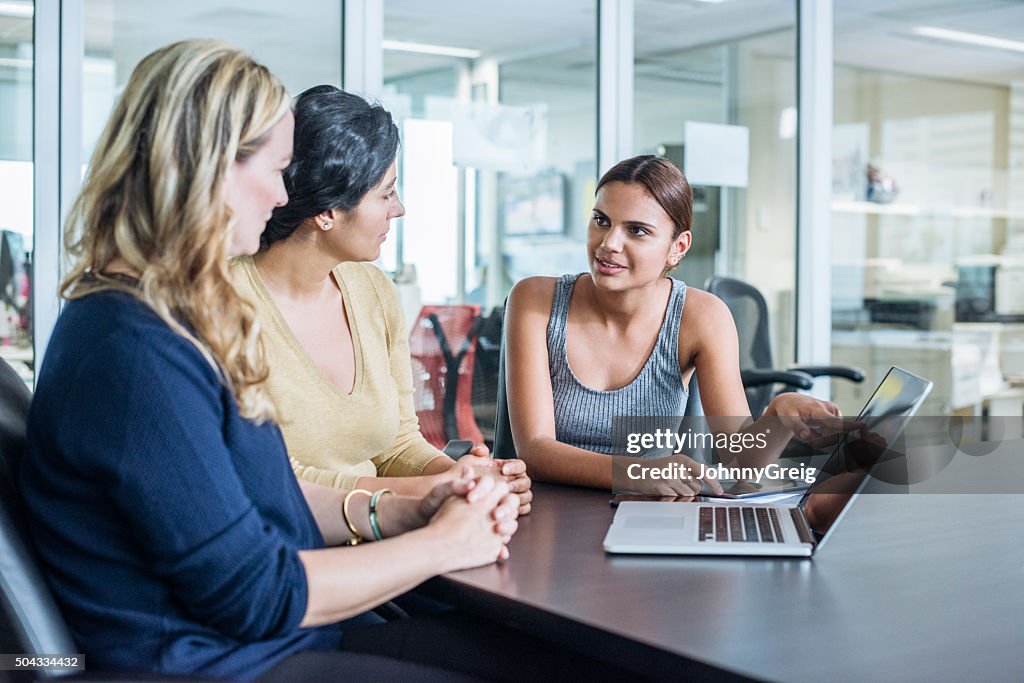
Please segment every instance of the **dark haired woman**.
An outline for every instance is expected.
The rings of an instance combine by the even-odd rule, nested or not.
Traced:
[[[425,441],[417,427],[407,335],[396,290],[386,276],[370,263],[378,257],[392,220],[405,214],[395,188],[398,130],[387,110],[326,84],[309,89],[295,99],[294,110],[296,118],[293,159],[284,176],[289,202],[275,210],[262,239],[263,249],[254,257],[236,261],[235,283],[257,303],[270,364],[269,391],[281,415],[281,425],[296,474],[307,481],[338,488],[389,489],[402,494],[421,495],[455,476],[454,461]],[[479,470],[507,480],[520,499],[520,513],[528,513],[532,494],[522,461],[493,462],[482,444],[465,461]]]
[[[666,159],[643,155],[620,162],[600,178],[586,244],[591,273],[524,279],[513,288],[508,303],[507,355],[509,412],[517,452],[537,479],[602,488],[612,488],[615,455],[612,437],[613,416],[683,416],[692,372],[699,372],[702,405],[715,434],[753,430],[739,372],[737,335],[731,314],[721,300],[667,276],[691,246],[692,192],[683,174]],[[762,419],[781,424],[758,455],[763,461],[779,453],[794,432],[806,440],[821,420],[840,415],[834,404],[790,392],[773,399]],[[701,470],[689,456],[675,456],[694,476],[671,482],[659,481],[651,491],[686,495],[701,490]],[[721,487],[711,478],[705,482],[716,491]]]

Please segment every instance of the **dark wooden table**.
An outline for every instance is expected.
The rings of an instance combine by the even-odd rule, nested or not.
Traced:
[[[613,514],[606,493],[538,483],[533,513],[523,519],[508,562],[438,578],[425,587],[431,594],[457,603],[465,610],[515,626],[553,642],[661,678],[722,679],[732,676],[791,681],[897,680],[1024,680],[1024,494],[1024,447],[1019,440],[984,458],[959,457],[940,475],[952,482],[974,481],[967,490],[984,491],[977,483],[996,478],[1003,483],[1001,494],[873,494],[860,496],[826,545],[811,560],[608,556],[600,546]],[[946,490],[932,479],[930,490]]]

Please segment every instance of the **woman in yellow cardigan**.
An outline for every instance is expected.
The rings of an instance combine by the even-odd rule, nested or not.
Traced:
[[[294,470],[301,479],[339,488],[390,489],[403,494],[422,494],[454,476],[454,461],[428,443],[420,434],[413,404],[413,388],[407,334],[395,286],[371,262],[378,258],[392,220],[405,213],[395,188],[398,130],[387,110],[326,84],[312,88],[295,98],[294,157],[284,176],[290,201],[274,210],[262,239],[262,249],[255,257],[238,259],[234,269],[236,286],[256,302],[270,364],[269,391],[276,405]],[[490,461],[486,447],[478,444],[463,461],[507,481],[520,498],[520,513],[528,513],[532,496],[523,461]]]

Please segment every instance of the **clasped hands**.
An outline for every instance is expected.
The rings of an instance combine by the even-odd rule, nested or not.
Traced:
[[[438,541],[452,545],[450,554],[456,563],[451,570],[484,564],[509,557],[508,544],[518,527],[520,498],[512,492],[508,483],[492,476],[480,475],[472,465],[459,463],[450,470],[452,477],[437,485],[419,501],[418,513],[425,526],[438,532]]]
[[[502,460],[491,459],[489,449],[484,444],[476,444],[466,455],[459,459],[458,465],[452,468],[444,474],[451,476],[460,466],[465,465],[471,467],[477,476],[485,476],[504,481],[509,485],[510,491],[518,497],[519,502],[518,511],[519,515],[530,514],[533,494],[531,489],[532,483],[526,471],[526,465],[524,461],[518,459]]]

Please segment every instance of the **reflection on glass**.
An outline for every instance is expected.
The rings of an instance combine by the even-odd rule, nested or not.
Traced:
[[[31,290],[33,235],[33,67],[33,1],[6,2],[0,10],[0,122],[0,210],[0,357],[7,361],[30,385],[33,377],[32,327],[30,294]]]
[[[398,239],[386,246],[381,260],[386,268],[405,271],[405,287],[424,303],[463,301],[487,307],[501,304],[512,284],[523,277],[540,274],[557,275],[586,267],[584,236],[596,176],[596,4],[591,0],[570,0],[553,4],[530,1],[507,6],[499,14],[479,11],[479,2],[455,0],[431,7],[428,20],[421,3],[404,0],[384,1],[383,101],[403,127],[403,149],[400,162],[400,182],[407,213],[401,220]],[[506,29],[493,31],[498,22]]]
[[[714,274],[747,280],[764,294],[773,325],[770,331],[776,357],[783,366],[793,360],[796,218],[796,0],[760,0],[714,4],[635,0],[634,143],[637,153],[663,154],[681,167],[694,184],[693,246],[674,275],[699,288]],[[748,167],[726,168],[732,176],[749,176],[747,182],[725,186],[699,183],[701,159],[687,156],[687,142],[698,145],[704,140],[687,140],[684,134],[688,122],[727,124],[748,135]],[[743,165],[742,155],[729,155],[736,165]]]
[[[1024,177],[1015,161],[1024,158],[1024,70],[1019,53],[995,48],[970,48],[946,38],[922,37],[921,26],[996,30],[1001,38],[1024,40],[1024,6],[963,3],[949,12],[927,8],[894,15],[881,3],[840,0],[835,3],[835,42],[832,222],[833,303],[833,362],[861,367],[868,375],[863,385],[833,384],[833,398],[846,413],[863,401],[865,392],[895,363],[935,380],[935,389],[921,411],[924,415],[1021,414],[1023,392],[1015,388],[1024,378],[1024,202]]]
[[[383,0],[383,90],[378,95],[400,126],[399,192],[407,210],[383,246],[379,264],[396,275],[406,321],[415,321],[422,305],[457,303],[481,307],[474,366],[462,368],[472,375],[472,411],[485,439],[490,440],[495,419],[502,318],[500,307],[514,282],[531,275],[558,275],[586,270],[585,235],[596,182],[596,2],[592,0],[525,0],[509,4],[489,3],[485,12],[477,0],[447,0],[443,3],[424,3],[418,0]]]
[[[285,3],[268,0],[249,0],[241,7],[225,7],[223,3],[184,2],[156,3],[146,0],[83,0],[84,51],[81,57],[81,103],[62,103],[62,115],[78,119],[81,147],[77,162],[69,157],[75,150],[61,148],[62,163],[80,164],[84,175],[89,159],[117,98],[138,61],[158,48],[180,40],[201,36],[226,41],[248,51],[280,77],[290,92],[297,93],[318,83],[340,85],[341,39],[338,31],[311,31],[310,27],[341,26],[341,3],[330,0],[295,0]],[[0,8],[0,44],[10,34],[3,30],[5,18]],[[3,168],[0,160],[0,193],[3,189]],[[31,37],[31,23],[29,19],[27,31]],[[31,88],[31,71],[27,80]]]
[[[341,3],[330,0],[290,0],[286,3],[270,0],[248,0],[240,6],[228,6],[224,3],[183,2],[157,3],[147,0],[83,0],[85,47],[83,66],[82,136],[83,146],[82,164],[86,164],[97,139],[109,117],[114,101],[137,62],[157,48],[179,40],[201,37],[226,41],[247,51],[276,74],[293,95],[317,84],[341,85],[341,33],[327,27],[341,27]]]

